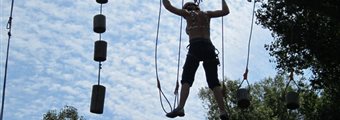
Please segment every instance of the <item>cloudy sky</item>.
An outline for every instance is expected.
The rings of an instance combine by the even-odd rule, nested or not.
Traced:
[[[103,5],[103,13],[107,18],[107,31],[102,35],[102,39],[108,42],[108,56],[102,67],[101,84],[106,87],[106,93],[104,113],[99,115],[89,112],[92,87],[97,81],[98,62],[93,61],[93,45],[100,36],[92,31],[92,24],[93,16],[99,13],[100,5],[93,0],[21,0],[15,2],[12,27],[12,38],[11,42],[4,114],[4,120],[37,120],[42,119],[43,114],[52,109],[59,109],[66,105],[75,106],[78,110],[79,114],[90,120],[140,120],[153,119],[157,120],[166,119],[165,114],[160,106],[155,74],[154,55],[155,42],[159,4],[159,0],[113,0]],[[245,69],[248,42],[253,4],[243,0],[227,0],[231,12],[228,16],[224,17],[225,41],[225,74],[229,79],[240,80]],[[180,21],[180,17],[174,15],[163,8],[162,9],[158,59],[159,73],[163,90],[170,100],[174,98],[172,94],[176,82],[177,60]],[[263,46],[271,42],[272,38],[269,31],[264,29],[260,26],[255,25],[252,39],[249,68],[249,79],[251,83],[275,75],[275,65],[269,62],[270,57]],[[207,86],[202,66],[200,66],[197,73],[195,82],[185,108],[186,117],[177,119],[195,120],[206,119],[206,110],[202,107],[202,102],[197,96],[199,88]],[[6,26],[9,15],[11,0],[1,0],[0,6],[1,10],[1,87],[3,83],[7,39],[7,31]],[[221,18],[211,20],[211,37],[216,47],[222,52],[221,41]],[[213,10],[221,8],[221,0],[205,0],[201,5],[202,10]],[[180,64],[183,65],[186,52],[185,48],[188,43],[188,38],[184,32],[183,37]],[[172,4],[177,7],[181,6],[181,0],[171,0]],[[222,70],[220,66],[219,71],[220,79]]]

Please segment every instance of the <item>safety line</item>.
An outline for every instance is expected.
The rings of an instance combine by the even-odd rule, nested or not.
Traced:
[[[12,21],[13,17],[12,19],[13,14],[14,0],[12,0],[10,14],[10,16],[7,24],[6,29],[8,29],[8,38],[7,47],[6,56],[4,76],[3,90],[2,93],[3,91],[2,98],[1,109],[0,120],[3,120],[4,105],[5,99],[6,90],[7,76],[8,64],[9,52],[11,36]]]
[[[238,88],[240,88],[244,81],[246,80],[246,81],[248,85],[248,87],[250,87],[248,79],[248,69],[250,58],[250,47],[252,38],[253,28],[254,20],[255,10],[255,6],[256,0],[254,0],[253,8],[252,11],[252,15],[251,26],[250,31],[248,44],[247,59],[245,73],[243,75],[243,79],[241,83]]]
[[[224,59],[225,50],[224,46],[225,48],[224,43],[224,17],[222,16],[221,20],[222,18],[222,76],[223,74],[222,78],[224,81],[224,72],[225,74],[224,69],[225,65],[224,62],[225,64]]]
[[[155,70],[157,82],[157,86],[159,91],[159,95],[161,106],[164,112],[167,113],[168,113],[165,109],[163,103],[162,96],[163,96],[167,103],[170,107],[171,111],[172,109],[172,107],[169,101],[163,92],[161,88],[160,79],[159,81],[158,66],[158,61],[157,63],[158,59],[157,57],[158,51],[158,46],[159,32],[160,26],[161,14],[162,4],[162,0],[160,0],[159,5],[159,12],[158,19],[157,30],[156,34],[155,47]]]

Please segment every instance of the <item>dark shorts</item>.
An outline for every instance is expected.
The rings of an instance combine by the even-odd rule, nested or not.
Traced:
[[[205,72],[206,78],[208,85],[209,88],[212,89],[217,86],[221,86],[220,85],[218,78],[218,71],[217,73],[219,63],[218,54],[216,54],[214,45],[212,44],[210,40],[204,39],[193,39],[195,40],[190,40],[189,50],[187,56],[183,69],[182,78],[181,83],[188,83],[191,87],[193,83],[196,71],[197,71],[199,64],[199,62],[203,61],[203,65]]]

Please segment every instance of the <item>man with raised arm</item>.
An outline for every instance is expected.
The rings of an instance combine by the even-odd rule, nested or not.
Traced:
[[[220,112],[220,116],[221,120],[228,120],[228,115],[225,108],[224,102],[219,80],[218,79],[218,71],[217,73],[219,62],[218,55],[215,51],[217,50],[212,43],[210,37],[210,22],[211,18],[221,17],[229,14],[229,9],[225,0],[222,0],[222,10],[208,11],[201,11],[199,7],[200,6],[193,2],[188,2],[183,5],[182,9],[177,8],[171,5],[170,0],[163,0],[163,4],[166,9],[171,12],[175,14],[183,17],[187,22],[186,31],[189,37],[189,49],[183,69],[181,84],[180,100],[178,106],[171,112],[166,114],[167,117],[172,118],[179,116],[182,117],[185,115],[184,110],[185,103],[188,97],[190,89],[192,85],[194,80],[195,74],[199,65],[199,62],[203,61],[203,65],[208,85],[208,86],[213,92],[219,108]]]

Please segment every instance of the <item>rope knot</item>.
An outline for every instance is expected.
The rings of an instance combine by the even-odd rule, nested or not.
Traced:
[[[159,79],[157,77],[157,89],[158,87],[160,91],[161,89],[161,87]]]
[[[294,73],[293,72],[295,71],[291,71],[289,76],[289,80],[294,80]]]
[[[174,93],[176,96],[178,94],[179,86],[179,82],[177,80],[176,85]]]
[[[243,80],[247,80],[248,74],[248,68],[246,68],[245,73],[243,75]]]

